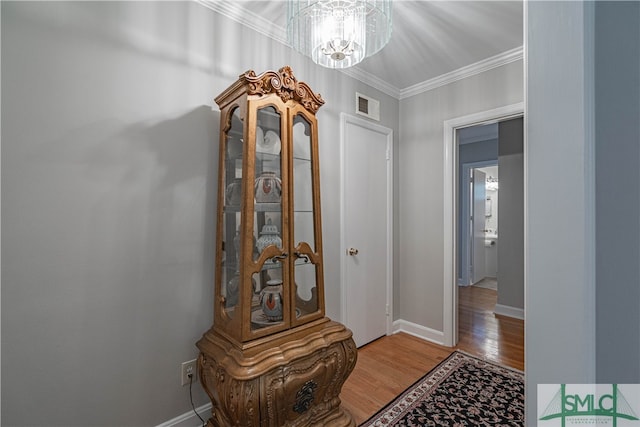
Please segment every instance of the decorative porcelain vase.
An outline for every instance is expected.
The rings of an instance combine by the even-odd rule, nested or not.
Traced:
[[[270,280],[260,293],[260,305],[266,318],[270,321],[281,321],[283,318],[282,293],[283,288],[281,280]]]
[[[274,154],[275,155],[280,154],[281,148],[281,141],[277,133],[271,130],[268,130],[261,141],[257,139],[256,144],[256,151],[260,153]]]
[[[256,203],[278,203],[281,201],[282,185],[280,178],[278,178],[275,172],[264,172],[254,181],[255,197]]]
[[[240,206],[242,198],[242,180],[239,178],[237,178],[227,185],[225,192],[225,202],[226,206]]]
[[[272,225],[270,219],[267,224],[262,227],[262,231],[260,232],[260,236],[257,240],[256,245],[259,253],[262,253],[266,247],[270,245],[274,245],[278,247],[282,247],[282,240],[279,235],[277,225]]]

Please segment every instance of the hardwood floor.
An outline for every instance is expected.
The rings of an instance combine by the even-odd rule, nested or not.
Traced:
[[[524,321],[509,317],[493,314],[497,298],[497,291],[470,286],[459,288],[459,305],[458,309],[459,337],[457,348],[504,365],[512,367],[524,371]]]
[[[493,310],[497,297],[496,291],[472,286],[459,289],[459,344],[454,348],[441,346],[404,333],[397,334],[381,338],[360,348],[358,352],[358,359],[355,369],[346,382],[340,396],[344,407],[352,413],[357,424],[362,423],[447,357],[455,348],[520,370],[524,370],[524,321],[494,314]]]

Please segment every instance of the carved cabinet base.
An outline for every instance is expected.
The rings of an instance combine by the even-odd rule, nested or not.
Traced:
[[[269,337],[242,349],[213,329],[207,332],[197,344],[201,352],[198,361],[199,372],[202,384],[213,404],[212,415],[207,426],[223,427],[238,426],[250,427],[257,426],[271,427],[334,426],[338,427],[355,426],[352,416],[340,406],[339,394],[344,383],[355,366],[357,354],[351,331],[339,323],[324,318],[299,330]]]

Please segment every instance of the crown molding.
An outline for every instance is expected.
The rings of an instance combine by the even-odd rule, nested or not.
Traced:
[[[518,47],[499,54],[439,76],[405,88],[400,91],[400,99],[404,99],[454,82],[462,79],[467,78],[498,67],[523,59],[523,46]]]
[[[281,27],[266,19],[260,15],[255,13],[240,6],[240,2],[213,0],[193,0],[197,3],[247,27],[254,30],[283,44],[289,46],[286,33],[286,29]]]
[[[376,76],[361,69],[356,66],[354,67],[339,70],[344,74],[353,78],[397,99],[400,99],[401,90]]]
[[[523,47],[521,46],[425,81],[405,88],[400,89],[372,74],[361,69],[356,66],[351,68],[338,70],[344,74],[353,78],[399,100],[407,98],[501,66],[519,60],[523,58]],[[236,2],[220,0],[193,0],[199,4],[287,46],[290,46],[287,39],[286,29],[241,6],[241,2]]]

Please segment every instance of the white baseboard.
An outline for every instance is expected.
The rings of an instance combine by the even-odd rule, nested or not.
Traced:
[[[524,313],[524,309],[515,307],[498,304],[496,304],[494,309],[494,313],[500,315],[511,317],[523,320],[525,319]]]
[[[185,413],[163,423],[156,426],[157,427],[201,427],[202,423],[195,414],[192,409],[191,411]],[[197,413],[206,421],[211,417],[211,412],[212,406],[211,402],[196,408]]]
[[[434,330],[430,328],[420,325],[403,320],[397,320],[393,322],[393,333],[403,332],[417,337],[440,345],[444,345],[444,333],[441,331]]]

